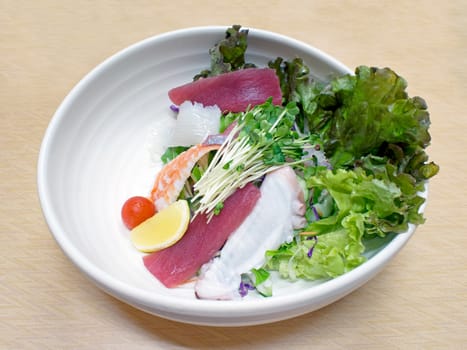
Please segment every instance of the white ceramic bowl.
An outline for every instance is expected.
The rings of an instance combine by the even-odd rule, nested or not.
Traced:
[[[162,120],[171,116],[167,91],[171,88],[191,80],[193,75],[209,65],[208,49],[224,35],[227,26],[190,28],[160,35],[141,41],[112,56],[89,73],[67,96],[54,115],[43,139],[38,164],[38,189],[44,216],[56,241],[72,262],[98,286],[113,296],[135,307],[158,316],[187,323],[220,326],[235,326],[268,323],[289,318],[313,311],[337,300],[359,287],[378,273],[406,243],[413,233],[414,226],[407,232],[388,239],[382,246],[368,253],[370,259],[361,266],[342,276],[323,283],[282,283],[274,288],[277,295],[270,298],[249,297],[236,301],[217,301],[197,300],[189,286],[175,289],[166,289],[143,267],[141,256],[129,242],[128,233],[120,221],[121,204],[132,195],[146,195],[150,189],[158,167],[149,155],[151,140],[165,135]],[[330,74],[351,72],[347,67],[317,49],[285,36],[261,30],[250,28],[247,60],[264,66],[269,59],[279,56],[289,59],[302,56],[312,69],[312,74],[319,79],[326,79]]]

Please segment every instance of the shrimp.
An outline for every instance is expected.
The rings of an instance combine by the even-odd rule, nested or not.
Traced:
[[[219,144],[213,144],[209,145],[199,144],[190,148],[176,157],[164,166],[158,174],[151,192],[150,197],[154,203],[157,211],[159,211],[176,201],[186,181],[189,177],[194,166],[204,155],[213,150],[217,150],[222,146]]]

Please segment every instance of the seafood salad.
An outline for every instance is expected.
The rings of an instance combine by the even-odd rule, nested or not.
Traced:
[[[429,126],[430,121],[426,103],[422,98],[408,96],[404,79],[389,68],[358,66],[353,74],[334,77],[329,82],[314,81],[306,64],[299,56],[289,60],[280,57],[272,58],[266,67],[259,67],[245,60],[248,43],[248,30],[234,24],[210,50],[211,65],[185,84],[168,91],[175,122],[170,139],[161,157],[164,166],[155,176],[153,188],[145,195],[132,197],[122,205],[122,220],[131,232],[131,239],[137,249],[145,252],[142,261],[147,270],[168,289],[191,282],[197,298],[219,300],[241,299],[251,292],[268,298],[275,293],[271,274],[287,280],[326,280],[343,274],[366,262],[365,252],[374,242],[406,231],[410,224],[418,225],[425,221],[420,209],[425,200],[422,195],[426,181],[437,174],[439,166],[429,160],[425,150],[430,142]]]

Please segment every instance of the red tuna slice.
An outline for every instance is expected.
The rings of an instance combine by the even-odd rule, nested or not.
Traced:
[[[252,184],[248,184],[241,189],[236,190],[224,203],[224,207],[218,215],[214,215],[208,225],[206,215],[202,214],[195,217],[182,239],[175,244],[163,250],[152,253],[143,257],[143,261],[146,268],[162,283],[167,287],[172,288],[186,282],[195,275],[201,266],[207,262],[219,251],[226,241],[229,236],[236,230],[250,213],[254,207],[260,196],[260,190]]]
[[[235,71],[197,80],[178,87],[174,88],[169,91],[169,97],[173,103],[179,105],[185,101],[189,101],[201,103],[205,106],[217,105],[223,112],[227,111],[236,112],[245,111],[249,105],[252,107],[265,102],[268,98],[272,97],[273,104],[280,105],[282,102],[282,95],[279,80],[274,69],[264,68],[249,68]]]

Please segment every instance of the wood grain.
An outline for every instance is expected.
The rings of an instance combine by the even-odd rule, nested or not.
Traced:
[[[309,349],[462,349],[467,341],[467,267],[466,183],[464,179],[467,172],[465,149],[467,78],[467,3],[463,1],[300,1],[234,1],[216,3],[206,0],[194,1],[33,1],[1,0],[0,5],[0,179],[0,348],[5,349],[173,349],[202,348]],[[392,67],[408,80],[410,94],[423,96],[428,102],[432,119],[430,157],[441,165],[441,172],[431,183],[425,223],[402,251],[379,276],[347,297],[318,311],[287,321],[257,327],[217,328],[185,325],[151,316],[127,306],[97,289],[67,259],[54,241],[43,219],[36,191],[36,163],[42,137],[56,108],[72,87],[97,64],[120,49],[149,36],[184,27],[215,24],[229,25],[234,23],[280,32],[316,46],[352,67],[362,64]]]

